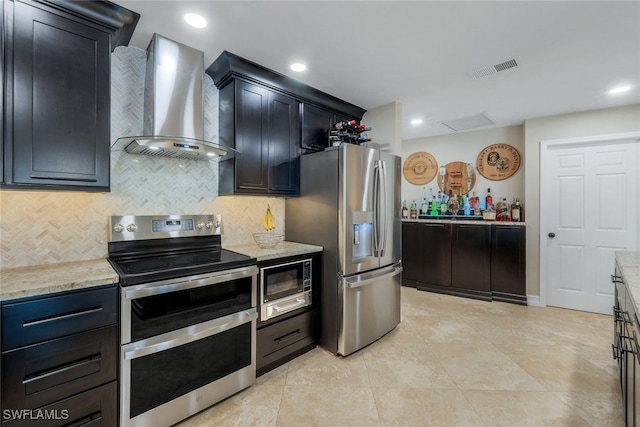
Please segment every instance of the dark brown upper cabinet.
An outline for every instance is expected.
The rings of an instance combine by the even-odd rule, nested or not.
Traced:
[[[110,52],[118,45],[127,43],[139,18],[138,14],[108,2],[74,1],[42,2],[23,0],[4,2],[4,47],[6,83],[5,98],[3,186],[9,188],[109,191],[110,150]]]
[[[365,110],[283,75],[225,51],[214,62],[206,71],[212,78],[219,91],[219,142],[238,151],[234,157],[220,161],[219,194],[256,194],[287,196],[297,196],[299,192],[299,156],[311,151],[319,151],[327,147],[329,128],[338,120],[355,119],[360,121]]]

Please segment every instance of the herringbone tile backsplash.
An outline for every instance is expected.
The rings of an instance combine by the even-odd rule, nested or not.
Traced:
[[[277,231],[284,233],[284,198],[218,196],[218,164],[214,162],[170,159],[158,157],[130,155],[122,151],[112,151],[111,156],[111,193],[98,193],[55,191],[0,191],[0,267],[5,268],[100,258],[107,256],[108,217],[112,215],[197,214],[221,213],[223,217],[223,245],[251,243],[253,233],[261,231],[261,217],[269,204],[277,221]],[[142,134],[143,94],[146,53],[142,50],[131,47],[118,47],[112,55],[112,143],[120,136]],[[217,141],[218,116],[218,93],[210,77],[205,74],[205,139]]]

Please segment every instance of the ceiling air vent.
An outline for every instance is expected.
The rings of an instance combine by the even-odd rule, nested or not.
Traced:
[[[471,129],[496,124],[490,118],[483,113],[465,117],[457,119],[445,121],[439,122],[454,131],[462,131]]]
[[[517,59],[513,58],[495,65],[480,67],[475,69],[468,72],[469,77],[476,79],[483,77],[503,71],[516,67],[520,65]]]

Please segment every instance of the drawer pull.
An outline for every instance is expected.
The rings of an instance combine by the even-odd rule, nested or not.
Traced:
[[[611,281],[614,283],[623,283],[622,278],[621,276],[613,275],[611,275]]]
[[[28,378],[22,381],[22,385],[28,385],[37,381],[45,379],[54,375],[57,375],[75,369],[99,362],[103,359],[101,355],[95,355],[67,365],[44,373],[33,377]]]
[[[97,182],[97,179],[89,178],[64,177],[57,177],[41,175],[30,175],[31,180],[32,179],[53,180],[75,181],[78,182]]]
[[[297,330],[283,336],[274,340],[275,341],[279,344],[283,343],[301,334],[302,333],[301,329],[297,329]]]
[[[96,313],[103,310],[102,306],[97,308],[91,309],[79,312],[71,313],[59,316],[48,318],[32,321],[24,322],[23,325],[25,327],[38,325],[54,321],[66,319],[74,317]]]
[[[97,426],[101,425],[101,422],[103,418],[101,412],[97,412],[78,420],[77,420],[70,424],[65,425],[64,427],[82,427]]]

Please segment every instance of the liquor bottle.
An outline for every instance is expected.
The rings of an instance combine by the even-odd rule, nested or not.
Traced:
[[[415,200],[413,200],[410,206],[410,219],[417,219],[418,215],[418,212]]]
[[[459,195],[457,196],[459,207],[462,209],[464,205],[464,199],[462,193],[462,188],[460,188],[459,193]]]
[[[511,220],[510,213],[510,207],[506,200],[506,198],[501,198],[496,204],[496,220],[499,221],[509,221]]]
[[[487,189],[487,194],[485,198],[486,205],[488,208],[488,206],[493,204],[493,198],[490,192],[490,188]]]
[[[521,208],[520,203],[518,198],[516,198],[514,203],[512,204],[511,209],[511,215],[512,221],[516,222],[520,222],[521,220]]]
[[[437,216],[438,214],[439,205],[434,195],[431,203],[430,215],[433,216]]]
[[[421,207],[420,214],[425,215],[429,214],[428,213],[428,208],[427,199],[423,197]]]
[[[430,187],[429,192],[427,197],[428,205],[428,210],[431,211],[432,209],[432,203],[434,199],[433,189],[431,188]]]
[[[402,218],[405,219],[409,219],[409,211],[407,207],[407,202],[408,201],[404,200],[402,206]]]
[[[449,193],[449,198],[447,206],[448,206],[448,210],[451,214],[455,215],[458,213],[460,206],[457,197],[453,195],[451,189]]]
[[[447,203],[443,197],[440,203],[440,213],[441,215],[445,215],[447,211]]]
[[[479,206],[479,201],[475,191],[473,191],[471,197],[470,196],[468,200],[469,200],[470,206],[473,210],[474,209]]]
[[[464,214],[466,216],[470,216],[471,214],[471,207],[469,199],[468,194],[464,196],[463,204]]]

